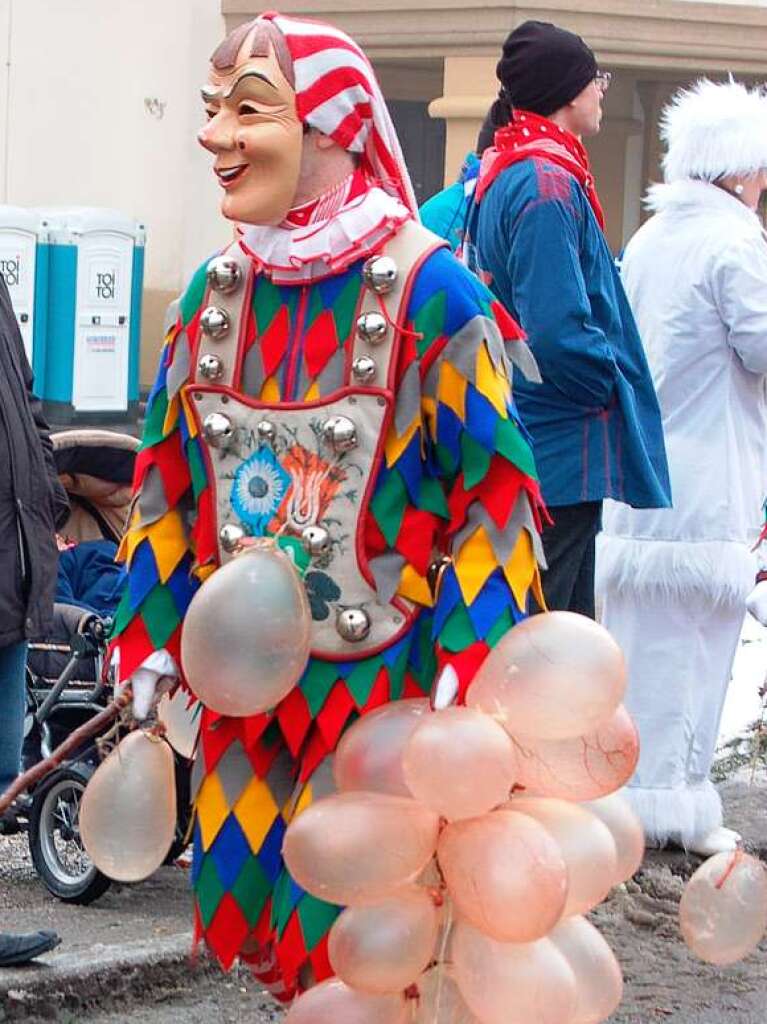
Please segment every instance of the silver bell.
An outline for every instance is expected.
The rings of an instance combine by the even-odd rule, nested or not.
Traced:
[[[228,523],[221,527],[219,534],[219,540],[225,552],[229,553],[233,553],[244,538],[245,534],[244,530],[240,527],[232,523]]]
[[[239,287],[242,276],[242,271],[236,260],[226,256],[217,256],[208,263],[206,270],[206,275],[209,286],[213,289],[223,294],[228,294],[234,291]]]
[[[231,419],[225,414],[218,412],[210,412],[203,421],[203,430],[205,438],[213,448],[224,449],[233,441],[234,431],[234,426]]]
[[[230,328],[231,324],[229,316],[225,310],[215,306],[208,306],[201,315],[200,324],[203,332],[212,339],[217,340],[226,335]]]
[[[387,294],[394,288],[398,275],[398,269],[394,260],[388,256],[376,256],[366,261],[363,268],[363,275],[366,285],[378,294]]]
[[[224,365],[220,357],[213,354],[207,353],[202,356],[199,362],[198,367],[199,375],[208,380],[213,381],[217,380],[223,375]]]
[[[320,557],[328,553],[331,548],[330,534],[325,528],[317,525],[312,525],[305,528],[302,532],[301,537],[304,549],[313,558]]]
[[[375,346],[381,344],[386,338],[388,331],[388,324],[386,319],[381,313],[375,312],[367,312],[358,317],[356,324],[356,328],[358,336],[369,344]]]
[[[374,360],[369,356],[363,355],[355,358],[352,365],[352,372],[356,382],[360,384],[369,384],[374,380],[377,372],[377,366]]]
[[[321,429],[323,438],[328,445],[337,453],[347,452],[355,448],[358,443],[356,426],[352,420],[342,415],[334,415],[324,422]]]
[[[349,608],[339,612],[336,623],[336,627],[339,634],[345,641],[355,643],[364,640],[369,634],[371,627],[370,616],[363,608]]]
[[[276,439],[277,433],[275,425],[267,419],[263,419],[258,422],[256,426],[256,431],[259,442],[263,444],[273,445]]]

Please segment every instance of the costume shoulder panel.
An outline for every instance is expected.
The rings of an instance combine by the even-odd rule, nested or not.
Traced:
[[[424,338],[452,337],[478,316],[495,320],[503,337],[508,340],[518,339],[523,335],[516,323],[497,299],[477,276],[459,261],[457,257],[446,248],[441,248],[430,255],[418,270],[409,300],[407,319]]]

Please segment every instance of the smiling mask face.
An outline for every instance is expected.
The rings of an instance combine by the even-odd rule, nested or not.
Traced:
[[[303,140],[303,127],[295,110],[295,92],[281,70],[271,46],[267,56],[250,56],[251,36],[244,41],[233,67],[218,71],[213,65],[202,94],[208,121],[198,135],[200,143],[214,155],[214,171],[223,190],[221,207],[224,217],[239,222],[261,225],[275,225],[282,221],[292,206],[299,178]]]

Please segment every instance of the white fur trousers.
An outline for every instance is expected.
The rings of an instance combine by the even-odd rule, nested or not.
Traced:
[[[690,593],[682,600],[651,600],[628,589],[608,589],[602,593],[602,621],[621,646],[627,659],[629,683],[625,703],[639,730],[641,748],[639,766],[626,793],[642,821],[649,841],[665,842],[668,838],[687,846],[722,823],[721,802],[709,779],[722,711],[744,615],[741,601],[713,604],[710,597]]]

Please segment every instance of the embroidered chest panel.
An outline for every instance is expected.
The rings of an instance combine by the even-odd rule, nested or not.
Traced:
[[[236,246],[210,263],[208,303],[199,316],[194,357],[197,371],[185,390],[206,452],[209,479],[214,490],[220,563],[231,557],[242,535],[282,534],[299,542],[315,561],[306,577],[314,619],[314,654],[320,657],[352,659],[369,656],[394,642],[411,624],[414,606],[397,596],[380,597],[365,554],[365,523],[394,412],[396,361],[401,322],[414,266],[434,245],[416,224],[402,230],[391,246],[394,255],[374,258],[378,276],[356,264],[346,272],[305,287],[281,287],[253,274],[247,258]]]
[[[391,406],[384,392],[355,393],[349,389],[335,400],[289,408],[282,404],[247,403],[235,394],[197,387],[192,394],[194,413],[201,431],[211,415],[225,415],[234,429],[225,448],[209,450],[209,479],[214,489],[221,565],[233,556],[227,545],[228,528],[252,536],[282,534],[304,545],[314,537],[322,538],[306,576],[313,621],[313,653],[320,657],[355,659],[388,646],[409,626],[413,607],[400,599],[380,600],[365,560],[363,538],[363,511],[367,508]],[[334,451],[328,426],[353,424],[356,443],[349,451]]]

